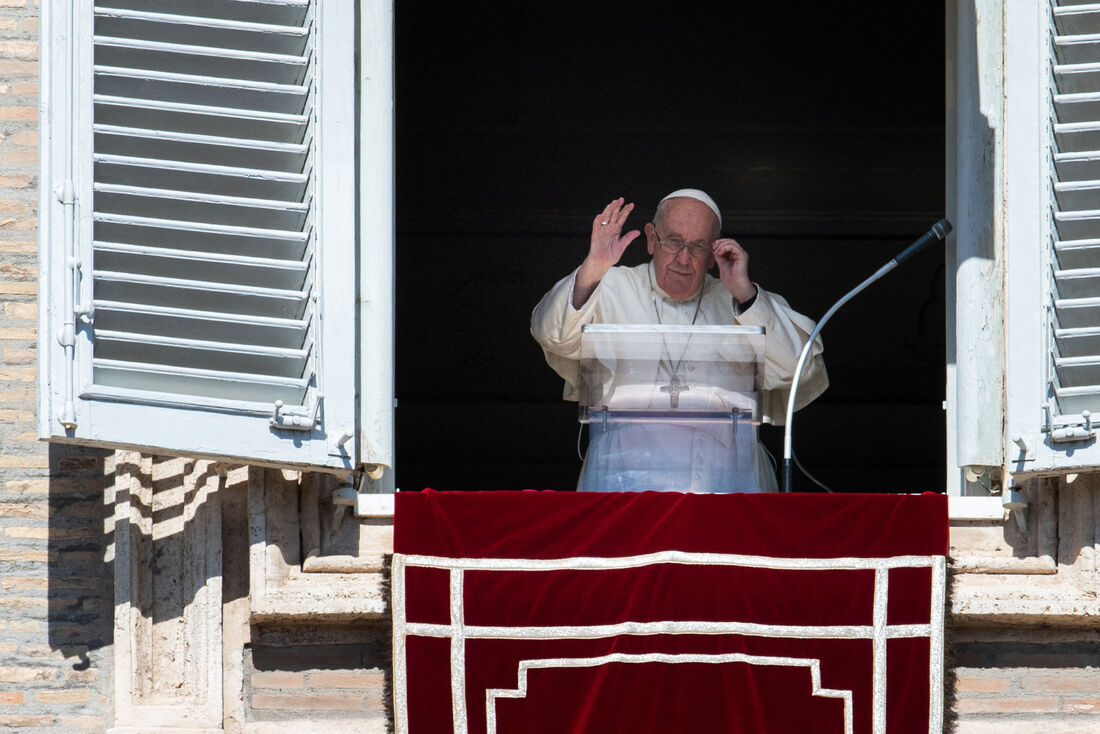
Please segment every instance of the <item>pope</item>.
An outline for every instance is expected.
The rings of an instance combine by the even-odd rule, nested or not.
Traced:
[[[531,331],[550,365],[564,380],[563,398],[576,400],[582,325],[593,324],[730,325],[763,326],[766,332],[761,418],[767,423],[782,424],[795,365],[815,322],[792,309],[785,299],[756,285],[749,276],[749,254],[735,239],[721,236],[722,218],[716,202],[706,193],[697,189],[679,189],[662,198],[644,232],[650,261],[630,268],[618,264],[628,246],[643,234],[639,229],[623,230],[634,204],[617,197],[593,218],[588,253],[577,269],[559,281],[542,298],[532,313]],[[828,387],[820,340],[816,341],[799,385],[797,408],[805,406]],[[763,489],[775,488],[775,478],[764,473],[760,478]],[[718,279],[707,273],[717,265]]]

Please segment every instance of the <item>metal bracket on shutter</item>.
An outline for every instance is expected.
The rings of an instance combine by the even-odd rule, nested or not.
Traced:
[[[346,511],[350,509],[355,518],[393,518],[393,488],[388,491],[379,484],[386,467],[375,464],[364,464],[347,476],[346,480],[334,490],[331,501],[333,506],[333,533],[337,530]]]
[[[317,424],[321,405],[323,400],[323,396],[317,395],[305,413],[284,411],[284,402],[280,400],[275,401],[273,415],[269,422],[272,428],[278,430],[301,431],[312,431]]]
[[[76,257],[70,257],[66,265],[72,273],[72,281],[74,285],[74,301],[80,301],[81,282],[84,278],[83,265]],[[90,303],[77,303],[73,307],[72,311],[74,319],[88,324],[93,323],[94,309]],[[65,324],[66,329],[71,326],[75,333],[75,323],[67,320]],[[75,335],[68,335],[74,339]]]
[[[1044,406],[1044,411],[1046,415],[1046,423],[1042,431],[1049,434],[1052,443],[1065,443],[1089,441],[1095,439],[1096,433],[1091,421],[1091,413],[1086,410],[1079,414],[1052,416],[1049,407]]]
[[[65,319],[57,336],[57,341],[64,351],[66,362],[64,397],[63,405],[57,417],[62,426],[68,431],[76,428],[74,396],[75,392],[75,339],[77,311],[76,302],[76,292],[79,287],[79,262],[75,255],[75,190],[72,179],[69,179],[53,190],[57,199],[63,206],[65,213],[65,275],[64,298]]]

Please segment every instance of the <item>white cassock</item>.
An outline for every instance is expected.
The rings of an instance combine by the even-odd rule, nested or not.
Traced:
[[[579,310],[572,307],[575,271],[557,283],[541,300],[532,313],[532,334],[543,349],[548,364],[565,380],[563,398],[576,401],[582,325],[589,324],[639,324],[692,325],[722,325],[763,326],[766,333],[761,411],[764,423],[783,424],[792,376],[802,348],[815,325],[812,320],[794,311],[782,297],[759,288],[754,304],[740,314],[735,313],[733,299],[718,279],[706,274],[701,293],[684,300],[673,299],[657,285],[652,262],[633,267],[614,267],[606,274],[586,303]],[[715,491],[715,487],[732,487],[714,458],[722,447],[722,439],[687,428],[680,438],[663,432],[661,442],[638,441],[634,456],[643,444],[653,458],[692,456],[690,473],[677,485],[687,491]],[[819,338],[814,346],[800,382],[796,409],[805,406],[824,391],[828,384]],[[759,456],[755,457],[757,486],[766,492],[777,489],[774,472]],[[596,464],[602,477],[618,475],[612,466],[601,466],[612,453],[590,449],[586,464]],[[627,476],[616,486],[600,486],[609,491],[633,488]],[[584,489],[586,472],[582,470],[580,486]]]

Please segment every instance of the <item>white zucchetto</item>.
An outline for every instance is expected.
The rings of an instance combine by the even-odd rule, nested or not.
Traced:
[[[659,203],[658,206],[666,200],[674,198],[690,198],[702,202],[712,210],[718,219],[719,229],[721,229],[722,223],[722,217],[718,207],[714,200],[706,193],[700,189],[685,188],[673,192],[664,197]]]

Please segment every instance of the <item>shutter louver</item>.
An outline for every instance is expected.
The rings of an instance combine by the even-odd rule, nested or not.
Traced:
[[[1051,375],[1051,386],[1057,414],[1068,415],[1100,411],[1100,4],[1063,4],[1053,7],[1053,123],[1052,130],[1053,212],[1051,272],[1053,357]]]
[[[314,196],[316,114],[314,11],[308,0],[254,2],[246,0],[101,0],[95,5],[94,37],[93,302],[92,391],[160,404],[177,400],[258,412],[281,400],[287,407],[307,407],[317,391],[316,236]]]

